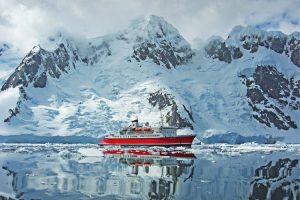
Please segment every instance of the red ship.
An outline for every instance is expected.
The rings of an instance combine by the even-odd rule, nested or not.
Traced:
[[[177,135],[177,129],[179,128],[173,127],[167,127],[163,126],[157,127],[153,127],[149,126],[149,122],[142,125],[138,123],[138,119],[136,116],[131,122],[133,123],[128,127],[124,128],[115,134],[113,133],[103,139],[98,145],[122,146],[167,146],[165,147],[174,146],[186,146],[190,147],[196,135],[192,134],[193,135]]]

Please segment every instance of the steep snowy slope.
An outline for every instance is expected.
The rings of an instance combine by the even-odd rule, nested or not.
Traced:
[[[131,114],[139,114],[142,120],[157,124],[160,120],[160,114],[158,106],[154,106],[160,103],[162,94],[155,93],[159,91],[168,96],[164,100],[170,102],[160,108],[166,117],[166,121],[171,125],[193,128],[189,115],[184,109],[181,102],[162,80],[161,74],[169,73],[166,68],[158,67],[156,63],[144,59],[138,59],[139,55],[135,55],[133,48],[138,48],[143,45],[142,40],[158,46],[152,53],[156,60],[170,66],[174,66],[171,61],[176,52],[182,51],[175,59],[177,64],[184,61],[185,57],[191,57],[191,50],[188,44],[179,34],[177,30],[160,18],[152,15],[149,19],[134,22],[129,29],[113,35],[101,37],[80,43],[63,34],[58,34],[47,42],[47,50],[40,46],[34,47],[26,56],[16,70],[2,87],[2,92],[12,87],[21,87],[22,94],[16,108],[12,109],[11,115],[6,120],[5,134],[17,133],[21,131],[27,133],[51,135],[55,134],[66,135],[79,134],[97,136],[111,130],[115,130],[128,123]],[[153,27],[160,26],[166,31],[166,38],[175,38],[174,43],[168,43],[170,50],[164,50],[165,46],[159,47],[166,39],[162,40],[160,36],[151,38],[151,22]],[[166,56],[160,57],[161,52],[165,52]],[[150,93],[153,94],[150,102]],[[7,132],[7,128],[13,128]],[[191,109],[186,105],[187,110]]]
[[[162,18],[155,16],[150,16],[135,21],[125,30],[114,34],[92,39],[79,39],[64,33],[59,33],[31,50],[1,88],[2,94],[13,88],[19,88],[20,96],[15,108],[10,108],[10,115],[1,120],[1,135],[7,135],[24,133],[42,135],[75,135],[100,136],[110,130],[114,131],[127,124],[131,115],[137,114],[142,121],[158,125],[160,121],[160,109],[163,115],[165,123],[183,128],[182,133],[193,131],[197,133],[199,138],[217,134],[234,133],[246,136],[261,135],[265,137],[284,137],[286,141],[295,141],[299,136],[300,103],[299,86],[300,82],[299,53],[299,34],[286,35],[276,32],[267,32],[248,27],[235,27],[226,40],[214,37],[200,50],[192,50],[188,43],[173,26],[169,24]]]
[[[19,64],[22,59],[23,55],[22,55],[21,51],[15,48],[7,42],[0,42],[0,81],[1,87],[14,71],[16,66]],[[4,92],[0,92],[0,118],[2,122],[0,123],[2,123],[4,118],[5,118],[9,115],[8,108],[13,108],[15,107],[18,100],[19,94],[18,88],[14,88],[14,89],[10,88]]]

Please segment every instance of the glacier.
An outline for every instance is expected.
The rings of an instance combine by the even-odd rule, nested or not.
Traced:
[[[151,15],[132,21],[128,28],[115,33],[95,38],[80,38],[69,33],[60,32],[40,42],[23,58],[17,53],[7,54],[0,55],[0,63],[10,63],[0,73],[1,86],[0,99],[1,110],[0,133],[1,137],[15,137],[22,142],[23,134],[42,137],[58,136],[62,137],[82,136],[95,138],[104,136],[110,131],[116,131],[128,123],[132,114],[139,115],[140,120],[155,125],[160,125],[160,112],[166,124],[180,127],[180,134],[195,132],[202,143],[210,138],[228,138],[228,134],[235,133],[234,137],[248,138],[244,142],[257,142],[266,141],[270,138],[280,138],[280,142],[299,143],[300,110],[300,67],[298,62],[300,45],[300,33],[288,35],[278,32],[269,32],[250,27],[235,26],[227,39],[213,37],[197,49],[192,49],[191,45],[181,36],[178,30],[161,17]],[[12,94],[11,101],[1,97],[11,90],[18,96]],[[273,76],[274,83],[268,79]],[[8,101],[14,105],[7,105]],[[259,67],[266,70],[262,72]],[[10,51],[6,48],[3,52]]]

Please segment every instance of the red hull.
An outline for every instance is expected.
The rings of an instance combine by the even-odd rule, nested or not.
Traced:
[[[152,137],[146,138],[142,137],[134,138],[123,138],[107,137],[102,140],[99,144],[102,145],[111,145],[132,146],[191,146],[192,142],[195,137],[195,135],[179,135],[181,136],[169,137]]]

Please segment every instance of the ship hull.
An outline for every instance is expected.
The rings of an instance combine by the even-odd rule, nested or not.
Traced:
[[[179,135],[181,136],[167,137],[147,137],[127,138],[106,137],[98,144],[100,145],[107,146],[111,145],[122,146],[173,146],[191,146],[192,142],[195,137],[195,135]]]

